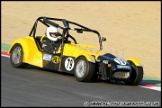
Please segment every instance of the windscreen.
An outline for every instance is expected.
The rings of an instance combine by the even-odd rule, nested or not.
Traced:
[[[84,30],[81,32],[82,31],[78,32],[75,30],[69,30],[69,34],[76,39],[76,40],[78,44],[85,44],[90,45],[97,46],[99,50],[99,42],[98,35],[96,33],[88,31],[84,31]],[[70,28],[74,28],[81,29],[81,27],[71,24],[70,27]]]

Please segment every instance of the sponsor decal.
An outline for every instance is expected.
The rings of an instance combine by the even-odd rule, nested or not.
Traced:
[[[51,58],[52,56],[48,54],[44,54],[43,56],[43,60],[51,61]]]
[[[65,64],[65,68],[66,70],[71,71],[74,67],[74,59],[72,57],[68,57],[67,59],[66,57]]]
[[[54,56],[52,57],[52,61],[54,64],[58,64],[60,61],[60,57],[58,56]]]
[[[130,66],[117,65],[117,68],[120,69],[131,69]]]

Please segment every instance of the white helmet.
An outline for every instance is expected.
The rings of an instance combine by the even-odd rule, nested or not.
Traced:
[[[47,28],[46,32],[47,38],[51,40],[52,41],[57,41],[58,40],[57,35],[59,34],[59,32],[57,28],[53,26],[51,26]],[[57,36],[55,37],[53,37],[52,38],[51,33],[53,33]]]

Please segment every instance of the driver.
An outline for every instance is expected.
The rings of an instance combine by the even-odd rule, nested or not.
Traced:
[[[56,27],[52,26],[51,26],[47,28],[46,33],[46,35],[47,36],[43,37],[41,44],[42,42],[42,47],[43,51],[44,51],[50,54],[56,54],[59,46],[61,43],[61,39],[58,39],[58,36],[62,36],[61,35]]]

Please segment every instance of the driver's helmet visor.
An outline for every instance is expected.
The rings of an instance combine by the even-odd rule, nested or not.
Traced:
[[[51,37],[56,37],[60,35],[60,33],[56,32],[51,32],[49,33]]]

